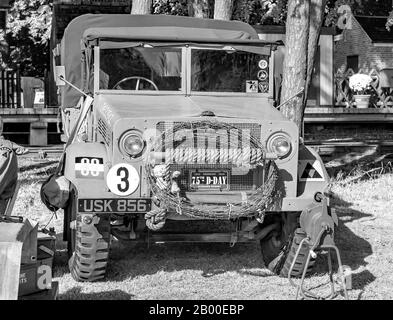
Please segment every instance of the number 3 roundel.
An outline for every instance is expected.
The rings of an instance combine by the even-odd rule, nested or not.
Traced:
[[[122,196],[127,196],[132,194],[138,188],[140,181],[139,173],[133,166],[129,164],[122,163],[114,166],[110,169],[107,175],[106,181],[107,185],[111,192],[117,195]]]

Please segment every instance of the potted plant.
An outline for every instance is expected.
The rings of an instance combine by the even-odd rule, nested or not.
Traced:
[[[354,92],[354,97],[356,104],[357,108],[368,108],[369,104],[370,96],[371,96],[370,91],[371,87],[372,79],[369,75],[357,73],[357,74],[352,75],[349,79],[349,85],[350,89]]]

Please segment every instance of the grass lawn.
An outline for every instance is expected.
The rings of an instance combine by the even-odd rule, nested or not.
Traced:
[[[113,242],[107,280],[93,283],[79,283],[73,280],[68,270],[66,244],[61,241],[62,225],[62,215],[59,211],[57,219],[53,218],[48,227],[55,227],[58,237],[53,279],[60,282],[59,299],[294,299],[296,290],[290,286],[287,280],[272,274],[264,267],[258,245],[254,243],[246,244],[237,244],[233,249],[227,244],[176,244],[128,245]],[[353,289],[349,291],[349,299],[393,299],[393,277],[391,270],[393,259],[393,216],[391,210],[393,206],[393,174],[383,174],[373,178],[345,183],[342,179],[333,183],[332,190],[335,194],[333,202],[338,214],[340,221],[336,236],[336,242],[341,252],[343,263],[353,270],[352,282]],[[46,225],[52,214],[41,202],[39,192],[41,183],[55,167],[57,159],[38,160],[23,158],[19,159],[21,186],[13,215],[22,215],[35,220],[42,226]],[[306,287],[314,288],[316,294],[329,294],[328,277],[324,274],[326,258],[321,256],[314,275],[307,279]]]

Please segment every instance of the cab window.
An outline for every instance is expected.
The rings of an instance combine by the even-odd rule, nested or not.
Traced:
[[[182,83],[181,73],[182,57],[181,49],[176,48],[158,47],[151,48],[141,47],[135,48],[107,49],[100,50],[100,89],[121,90],[145,90],[168,91],[181,91]]]
[[[217,50],[193,49],[191,55],[191,90],[202,92],[224,92],[247,93],[267,93],[269,90],[269,57],[267,56],[250,52],[240,51]]]

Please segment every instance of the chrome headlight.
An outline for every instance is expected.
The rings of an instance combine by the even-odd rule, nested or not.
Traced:
[[[139,156],[143,151],[145,146],[145,142],[140,132],[135,130],[130,130],[123,134],[120,140],[119,145],[120,149],[122,153],[127,155],[133,157]]]
[[[291,141],[289,136],[284,133],[280,132],[272,135],[268,140],[267,144],[267,148],[268,152],[270,152],[276,154],[278,158],[283,158],[291,153],[292,149]]]

